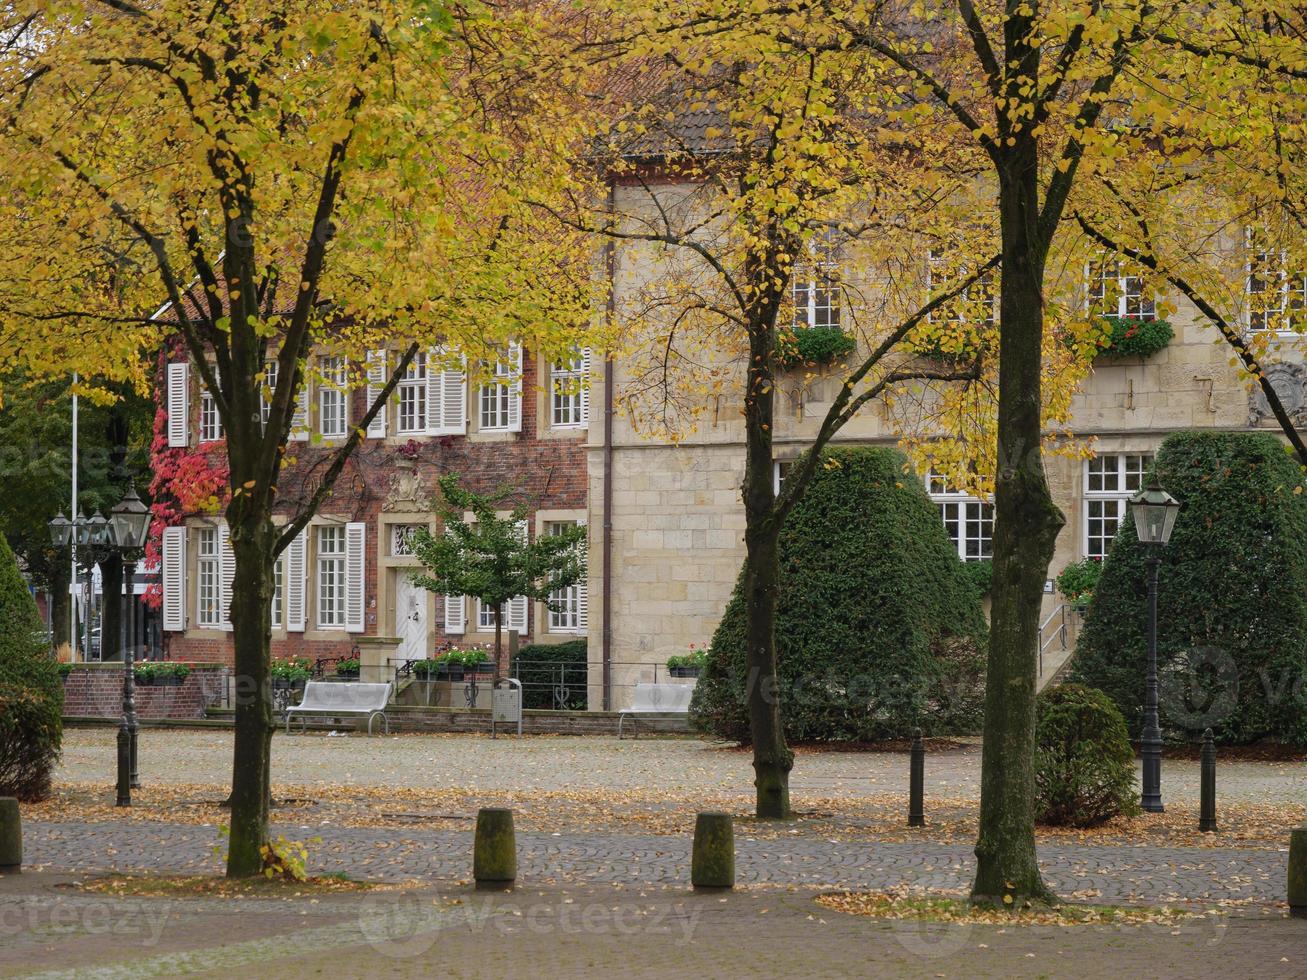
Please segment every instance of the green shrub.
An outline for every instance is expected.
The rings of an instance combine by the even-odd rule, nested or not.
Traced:
[[[177,678],[175,679],[182,680],[189,676],[190,669],[186,664],[164,661],[157,662],[143,662],[135,665],[133,672],[135,681],[148,683],[157,680]]]
[[[777,339],[776,361],[783,368],[789,369],[805,364],[829,364],[850,354],[856,347],[854,339],[835,327],[798,327],[781,331]]]
[[[1098,356],[1148,356],[1167,347],[1175,335],[1167,320],[1144,320],[1114,316],[1103,316],[1107,329],[1105,335],[1099,342]]]
[[[25,801],[37,801],[49,795],[52,770],[61,750],[63,689],[58,666],[42,638],[44,629],[35,603],[23,579],[7,542],[0,534],[0,796],[12,796]]]
[[[827,451],[808,491],[789,514],[781,533],[777,636],[780,695],[789,739],[866,741],[905,736],[916,725],[933,734],[973,731],[979,723],[986,628],[979,599],[920,480],[905,472],[906,459],[897,451],[881,448],[841,448]],[[746,706],[745,603],[739,583],[714,634],[706,668],[700,675],[690,710],[695,726],[720,737],[746,742],[749,736]]]
[[[1090,557],[1067,565],[1057,577],[1056,581],[1057,589],[1069,602],[1079,605],[1087,604],[1091,599],[1101,577],[1103,566],[1102,559]]]
[[[1162,486],[1183,503],[1169,544],[1160,553],[1158,624],[1161,720],[1166,738],[1190,739],[1209,725],[1223,743],[1246,743],[1265,738],[1307,745],[1307,505],[1301,469],[1270,433],[1175,433],[1163,443],[1154,465]],[[1141,730],[1147,644],[1146,547],[1138,542],[1129,515],[1118,533],[1078,641],[1071,679],[1103,690],[1119,707],[1133,732]]]
[[[992,589],[993,571],[993,560],[985,559],[983,560],[962,562],[962,569],[978,595],[982,598],[989,595]]]
[[[355,676],[359,674],[361,667],[359,658],[344,658],[336,662],[334,671],[337,676]]]
[[[588,703],[587,681],[588,647],[585,638],[556,644],[532,644],[521,647],[513,664],[514,674],[523,684],[523,700],[525,708],[550,710],[560,706],[556,701],[555,693],[566,691],[561,707],[567,710],[586,710]]]
[[[313,663],[306,658],[289,657],[285,658],[274,659],[271,664],[270,676],[274,679],[291,682],[304,682],[311,678]]]
[[[1123,715],[1103,692],[1067,683],[1042,692],[1037,699],[1037,741],[1035,759],[1036,821],[1047,825],[1094,826],[1120,814],[1133,814],[1139,809],[1134,787],[1135,778],[1134,757]]]

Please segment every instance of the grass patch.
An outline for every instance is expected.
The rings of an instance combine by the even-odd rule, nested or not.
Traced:
[[[1202,918],[1204,913],[1163,907],[1070,904],[1057,906],[1033,905],[1009,910],[986,904],[973,905],[966,898],[936,894],[890,891],[886,892],[839,892],[820,895],[814,900],[824,907],[849,914],[882,919],[1002,925],[1053,925],[1057,926],[1173,924],[1181,921]]]
[[[391,884],[381,884],[354,880],[344,873],[331,873],[309,877],[301,881],[262,877],[243,879],[230,879],[214,876],[176,876],[108,875],[84,880],[77,885],[81,890],[122,897],[262,897],[281,898],[312,897],[326,894],[368,891],[401,887]]]

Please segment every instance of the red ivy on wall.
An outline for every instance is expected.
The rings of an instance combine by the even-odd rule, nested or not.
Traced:
[[[229,497],[229,468],[224,440],[209,442],[197,447],[169,447],[167,435],[168,414],[165,405],[167,363],[186,349],[179,338],[166,344],[160,353],[154,381],[154,399],[156,404],[151,451],[152,481],[150,487],[153,502],[150,536],[145,548],[146,566],[159,567],[162,556],[161,544],[164,528],[180,524],[188,514],[216,513],[225,507]],[[157,583],[149,587],[142,598],[145,603],[157,609],[162,603],[162,586]]]

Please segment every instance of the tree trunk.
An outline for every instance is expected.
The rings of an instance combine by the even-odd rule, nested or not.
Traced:
[[[100,660],[125,661],[124,647],[125,643],[123,609],[123,563],[119,553],[110,550],[99,564],[101,575],[102,597],[100,632]]]
[[[275,537],[272,522],[256,520],[252,530],[233,526],[232,545],[236,564],[230,613],[234,633],[236,689],[229,848],[227,877],[247,877],[259,874],[263,863],[261,848],[267,842],[270,799],[270,755],[273,720],[270,674],[270,607],[273,588],[272,548]]]
[[[51,567],[49,582],[50,611],[53,647],[62,654],[64,648],[70,645],[69,600],[69,564],[64,560],[66,553],[56,557]]]
[[[1005,153],[1000,175],[1002,254],[999,389],[991,629],[986,688],[977,874],[972,889],[972,899],[1001,902],[1010,895],[1013,903],[1052,898],[1040,876],[1035,849],[1033,764],[1039,620],[1045,575],[1064,518],[1051,499],[1041,457],[1041,353],[1044,316],[1042,286],[1046,248],[1039,231],[1039,191],[1036,140],[1022,137]]]
[[[502,635],[502,628],[503,604],[495,606],[495,633],[494,656],[494,677],[497,683],[500,676],[500,662]]]

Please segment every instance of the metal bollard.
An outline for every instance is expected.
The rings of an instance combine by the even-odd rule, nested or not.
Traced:
[[[1204,731],[1200,767],[1200,812],[1199,831],[1204,832],[1216,832],[1218,829],[1216,817],[1216,754],[1213,731],[1209,728]]]
[[[910,755],[910,796],[908,822],[909,827],[925,826],[924,811],[924,769],[925,749],[921,729],[914,727]]]

